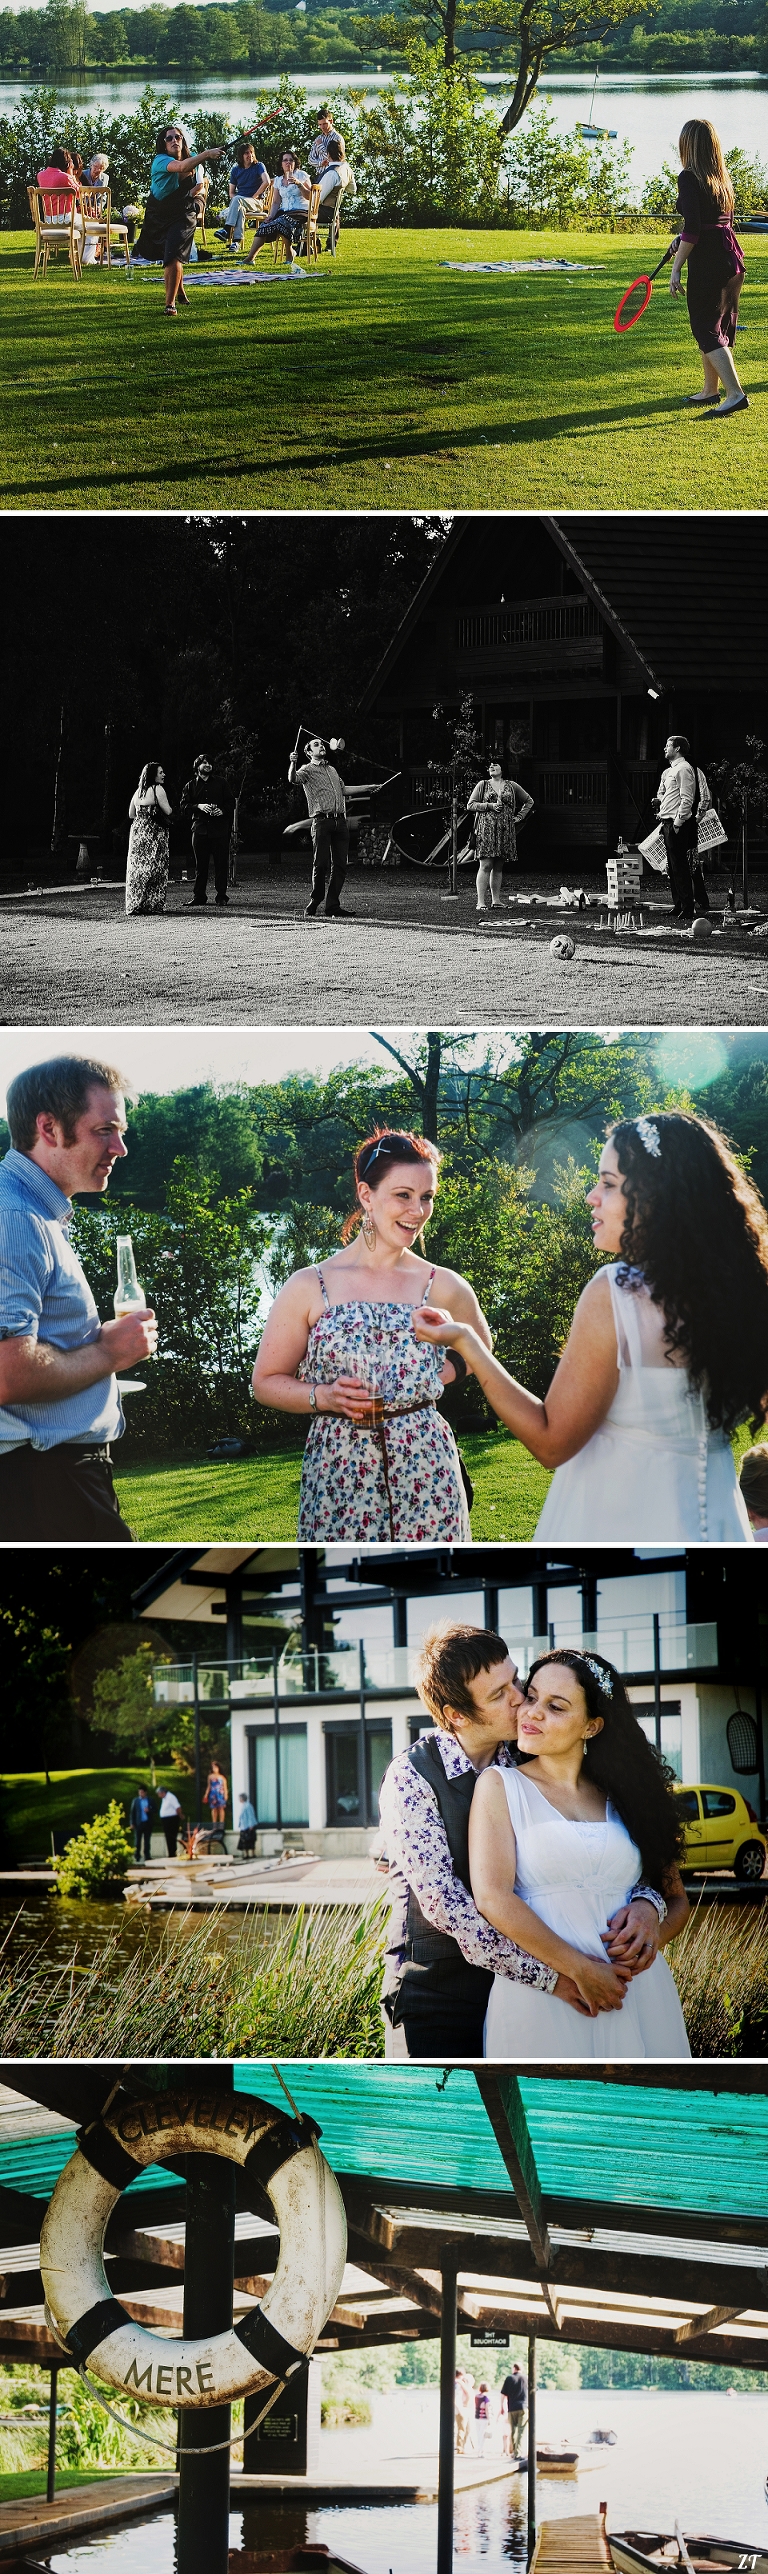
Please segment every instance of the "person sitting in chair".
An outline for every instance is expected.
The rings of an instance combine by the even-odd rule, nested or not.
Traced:
[[[229,174],[229,203],[223,214],[221,223],[216,229],[216,238],[229,243],[230,248],[241,248],[245,233],[246,216],[250,212],[256,213],[259,205],[269,191],[270,182],[266,166],[257,156],[251,141],[246,138],[237,148],[235,160]]]
[[[327,220],[329,226],[325,250],[334,256],[338,240],[340,207],[342,198],[348,190],[354,191],[353,174],[339,139],[331,135],[328,144],[328,160],[319,182],[318,222]]]
[[[282,238],[286,246],[286,258],[289,265],[294,265],[297,242],[304,232],[311,189],[311,181],[306,171],[299,167],[295,153],[289,150],[283,153],[280,170],[275,176],[272,212],[258,226],[251,252],[243,265],[253,264],[259,251],[265,242]]]

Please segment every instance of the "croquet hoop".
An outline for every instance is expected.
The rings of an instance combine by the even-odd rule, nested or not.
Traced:
[[[76,2149],[57,2181],[41,2230],[40,2257],[47,2325],[64,2351],[80,2369],[89,2359],[99,2378],[142,2401],[168,2407],[212,2407],[293,2377],[305,2367],[338,2296],[346,2259],[346,2220],[339,2186],[317,2143],[319,2131],[311,2119],[290,2117],[260,2098],[220,2093],[200,2082],[157,2097],[118,2101],[79,2135]],[[271,2201],[281,2236],[277,2269],[262,2301],[227,2330],[207,2338],[170,2340],[134,2321],[111,2291],[103,2266],[106,2225],[124,2189],[149,2165],[197,2153],[220,2155],[236,2165]]]

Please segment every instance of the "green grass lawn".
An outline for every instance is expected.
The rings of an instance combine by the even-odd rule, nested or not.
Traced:
[[[231,1464],[164,1463],[116,1473],[121,1508],[138,1540],[147,1541],[222,1539],[281,1540],[296,1537],[302,1452],[294,1446]],[[476,1490],[471,1531],[476,1539],[527,1539],[532,1537],[551,1477],[517,1442],[493,1433],[462,1435],[461,1448]]]
[[[273,1542],[296,1537],[302,1452],[294,1445],[230,1464],[161,1461],[124,1471],[116,1462],[115,1475],[122,1510],[138,1541],[247,1539]],[[462,1434],[459,1443],[476,1491],[471,1519],[473,1540],[531,1540],[552,1478],[520,1443],[498,1433]],[[737,1462],[753,1436],[745,1425],[735,1433],[732,1444]]]
[[[160,274],[87,271],[78,285],[62,262],[34,285],[30,234],[3,234],[0,252],[0,326],[6,369],[0,497],[7,508],[512,509],[762,508],[766,484],[764,338],[768,281],[768,242],[749,237],[739,361],[753,408],[722,425],[684,411],[684,397],[701,378],[684,304],[672,304],[663,277],[644,320],[627,337],[614,334],[613,314],[624,286],[660,256],[660,236],[441,231],[370,231],[349,227],[337,262],[324,257],[310,279],[223,290],[194,285],[188,309],[168,333]],[[542,257],[581,259],[595,270],[585,275],[478,276],[453,274],[442,261]]]
[[[149,1777],[149,1763],[141,1765],[98,1769],[50,1770],[50,1785],[46,1787],[44,1772],[0,1775],[3,1846],[9,1860],[29,1855],[50,1856],[52,1831],[58,1854],[68,1838],[79,1832],[83,1822],[104,1811],[113,1797],[128,1811],[137,1787]],[[159,1795],[167,1785],[178,1786],[178,1770],[156,1766]]]
[[[15,2503],[22,2499],[44,2498],[46,2490],[46,2470],[21,2470],[17,2471],[0,2471],[0,2503],[10,2502]],[[126,2470],[119,2468],[102,2468],[97,2465],[82,2469],[57,2468],[56,2490],[73,2489],[124,2474]]]

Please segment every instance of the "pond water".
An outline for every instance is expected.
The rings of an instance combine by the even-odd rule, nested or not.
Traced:
[[[159,1945],[169,1931],[183,1940],[205,1924],[205,1913],[155,1913],[148,1915],[123,1903],[73,1902],[44,1894],[21,1901],[4,1890],[0,1902],[0,1938],[13,1925],[9,1954],[17,1960],[23,1950],[36,1955],[43,1941],[52,1966],[69,1965],[74,1951],[78,1951],[75,1972],[86,1972],[102,1952],[107,1937],[118,1939],[114,1966],[127,1965],[149,1939],[150,1946]],[[258,1912],[221,1912],[217,1920],[216,1947],[236,1949],[247,1926],[250,1934],[255,1919],[268,1937],[270,1920],[259,1907]]]
[[[768,2459],[768,2395],[761,2393],[544,2391],[539,2406],[541,2437],[586,2440],[595,2426],[615,2428],[618,2443],[571,2481],[539,2479],[538,2518],[560,2519],[596,2510],[600,2499],[608,2502],[608,2527],[682,2523],[685,2529],[765,2543],[768,2523],[763,2490]],[[306,2511],[297,2503],[281,2508],[259,2500],[231,2510],[230,2545],[267,2548],[312,2539],[335,2545],[367,2574],[434,2574],[437,2511],[430,2505],[350,2505]],[[321,2434],[321,2471],[354,2457],[381,2477],[385,2458],[404,2460],[437,2451],[438,2390],[396,2389],[391,2395],[373,2397],[373,2425],[353,2434]],[[455,2517],[455,2567],[500,2574],[525,2560],[525,2477],[458,2496]],[[173,2516],[163,2513],[146,2523],[57,2552],[49,2561],[53,2574],[158,2574],[175,2574]]]
[[[598,80],[593,121],[617,130],[619,141],[632,145],[631,180],[639,187],[667,161],[677,167],[677,142],[683,122],[692,112],[715,123],[727,150],[737,145],[760,160],[766,152],[766,107],[768,103],[768,77],[750,73],[629,76],[605,72]],[[121,74],[112,70],[66,82],[66,95],[84,106],[97,103],[106,118],[134,111],[150,76],[155,89],[173,94],[178,109],[194,128],[195,110],[225,109],[235,123],[253,113],[254,94],[277,86],[276,76],[230,73],[189,81],[172,74]],[[560,131],[571,131],[577,121],[589,119],[592,96],[592,73],[551,72],[542,82],[539,95],[549,103]],[[365,74],[353,67],[348,71],[296,74],[312,104],[349,86],[364,91],[369,100],[398,81],[396,73]],[[33,84],[27,79],[0,80],[0,113],[11,114]],[[501,110],[510,96],[509,81],[501,74],[482,75],[488,98]]]

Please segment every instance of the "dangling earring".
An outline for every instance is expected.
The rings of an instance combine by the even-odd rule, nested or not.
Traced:
[[[367,1248],[371,1251],[375,1250],[376,1240],[376,1229],[370,1212],[366,1210],[363,1215],[361,1229],[362,1235]]]

